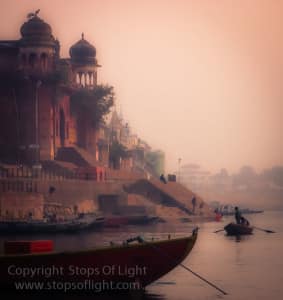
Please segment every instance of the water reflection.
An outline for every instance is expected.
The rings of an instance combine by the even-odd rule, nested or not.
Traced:
[[[52,292],[48,293],[48,296],[59,296],[61,300],[88,300],[92,299],[101,300],[114,300],[112,299],[119,300],[167,300],[164,296],[160,294],[151,293],[147,292],[140,292],[134,291],[136,292],[120,293],[116,292],[110,293],[93,293],[89,292],[89,293],[84,292],[80,293],[58,293]],[[29,297],[27,298],[32,300],[35,299],[37,300],[45,294],[41,292],[39,293],[25,293],[25,295]],[[8,293],[4,293],[5,297],[11,296],[15,297],[19,296],[19,293],[14,293],[10,294]]]
[[[149,239],[153,238],[158,239],[168,238],[169,233],[172,237],[190,235],[192,228],[197,225],[200,227],[198,240],[193,250],[183,264],[213,283],[228,292],[229,296],[223,296],[216,290],[182,268],[177,267],[158,281],[148,286],[144,294],[120,294],[104,295],[93,293],[88,295],[82,294],[74,295],[64,294],[59,298],[68,300],[75,299],[81,300],[88,299],[108,300],[115,299],[170,300],[215,300],[219,299],[240,300],[252,299],[263,300],[269,299],[276,300],[282,299],[283,291],[283,264],[281,259],[283,251],[283,212],[276,212],[253,215],[249,217],[250,222],[261,228],[267,227],[277,232],[274,234],[269,234],[258,230],[252,235],[236,237],[232,236],[227,236],[224,232],[214,233],[225,224],[231,222],[232,218],[223,219],[223,224],[212,222],[193,224],[188,223],[170,224],[159,224],[155,226],[132,226],[112,229],[108,227],[100,232],[84,232],[77,235],[65,235],[49,236],[55,241],[56,250],[72,250],[104,245],[109,245],[110,241],[120,243],[128,238],[139,235]],[[0,236],[0,242],[7,239],[9,238]],[[22,236],[18,239],[31,239]],[[43,239],[49,239],[46,235]],[[36,299],[40,299],[41,294]]]
[[[122,294],[117,293],[107,294],[96,295],[95,294],[95,299],[102,300],[111,300],[115,299],[120,300],[163,300],[167,299],[162,295],[160,294],[156,294],[145,292],[132,292],[128,293],[120,293]],[[69,298],[70,300],[75,299],[83,300],[86,299],[86,300],[94,298],[93,295],[88,297],[82,296],[82,295],[78,298]]]
[[[244,242],[250,240],[252,235],[234,235],[236,236],[230,235],[226,235],[226,236],[228,239],[237,243],[240,242]]]

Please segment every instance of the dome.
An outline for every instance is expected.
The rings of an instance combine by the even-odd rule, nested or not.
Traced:
[[[22,44],[27,44],[29,45],[34,44],[42,46],[48,45],[52,44],[53,47],[55,39],[52,35],[52,30],[49,24],[46,23],[36,15],[32,16],[34,17],[29,18],[29,20],[22,25],[20,31],[22,36],[21,40]]]
[[[46,23],[41,19],[39,17],[35,16],[36,17],[31,18],[26,22],[22,25],[20,30],[22,37],[31,36],[42,35],[46,35],[50,36],[52,35],[52,31],[50,25]]]
[[[82,38],[70,48],[70,51],[69,51],[72,62],[79,64],[96,64],[96,57],[95,59],[96,54],[96,50],[94,46],[84,39],[84,34],[82,34]]]

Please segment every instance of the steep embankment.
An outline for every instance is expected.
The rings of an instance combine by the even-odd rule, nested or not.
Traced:
[[[141,179],[133,183],[125,185],[124,186],[125,191],[129,193],[141,195],[142,196],[159,206],[159,208],[164,207],[164,209],[169,208],[173,210],[183,212],[179,215],[191,215],[214,216],[211,210],[201,197],[197,195],[179,183],[173,182],[164,183],[158,180],[154,179],[149,180]],[[195,205],[193,205],[192,200],[194,196],[196,199]]]

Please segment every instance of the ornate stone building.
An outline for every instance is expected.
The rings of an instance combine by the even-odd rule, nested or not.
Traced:
[[[60,42],[54,38],[50,25],[43,21],[36,13],[28,15],[28,20],[20,27],[21,36],[19,40],[0,40],[0,162],[36,165],[45,161],[66,160],[80,166],[99,164],[99,157],[104,157],[104,164],[108,164],[106,156],[98,151],[106,151],[107,147],[99,147],[103,142],[100,137],[100,144],[98,144],[98,128],[91,125],[91,119],[86,112],[81,111],[74,114],[72,110],[71,95],[81,89],[93,89],[97,84],[97,70],[99,66],[96,59],[96,49],[82,35],[81,39],[70,48],[70,58],[60,58]]]

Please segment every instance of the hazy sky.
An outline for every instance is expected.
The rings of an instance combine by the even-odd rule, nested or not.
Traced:
[[[0,39],[19,39],[19,27],[26,19],[26,14],[40,8],[40,17],[52,26],[54,36],[60,40],[62,57],[67,57],[70,46],[80,39],[81,33],[85,32],[85,38],[96,47],[98,60],[102,67],[99,71],[99,82],[114,85],[125,120],[129,121],[131,128],[154,147],[166,151],[168,171],[175,171],[178,159],[182,157],[182,163],[198,163],[204,168],[214,171],[224,167],[233,172],[245,164],[253,165],[257,170],[277,164],[283,164],[283,75],[283,1],[277,0],[105,0],[48,0],[0,0],[0,14],[1,20]]]

